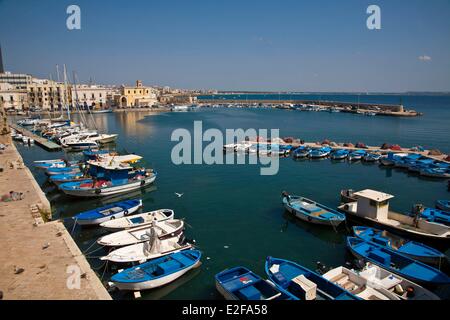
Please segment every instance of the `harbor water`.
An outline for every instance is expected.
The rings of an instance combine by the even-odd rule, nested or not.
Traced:
[[[333,162],[328,159],[317,161],[296,161],[291,158],[281,158],[278,175],[261,177],[259,165],[174,165],[171,160],[171,151],[176,142],[170,141],[174,129],[183,128],[193,131],[193,121],[203,120],[203,128],[232,129],[280,129],[280,137],[290,136],[310,141],[363,142],[368,145],[399,144],[403,147],[423,146],[428,149],[439,149],[446,153],[450,152],[449,136],[450,96],[406,96],[402,99],[406,107],[425,113],[422,117],[400,118],[339,113],[290,111],[274,109],[250,109],[204,108],[191,112],[152,113],[144,111],[92,115],[100,131],[119,134],[116,146],[118,152],[136,153],[144,157],[144,165],[154,168],[158,173],[155,185],[144,190],[108,199],[74,199],[63,195],[47,182],[44,174],[32,167],[32,161],[64,156],[63,152],[48,153],[36,146],[30,147],[17,144],[19,151],[46,193],[54,209],[54,219],[62,218],[75,240],[103,281],[107,283],[115,267],[110,265],[106,271],[98,258],[107,252],[92,243],[105,232],[99,228],[73,227],[72,216],[79,212],[124,199],[142,197],[145,211],[163,208],[174,209],[176,218],[184,218],[187,225],[185,233],[188,238],[195,239],[198,247],[203,253],[202,266],[166,287],[142,293],[143,299],[220,299],[214,285],[214,275],[226,268],[243,265],[264,276],[264,261],[268,255],[293,260],[315,270],[317,260],[328,266],[339,266],[352,259],[345,248],[346,227],[337,231],[300,222],[284,212],[280,196],[282,191],[304,196],[333,208],[338,207],[340,190],[347,188],[358,189],[369,188],[396,195],[391,202],[391,209],[401,212],[409,211],[416,202],[432,207],[436,199],[448,199],[447,181],[421,178],[402,170],[381,167],[376,164]],[[361,97],[361,102],[398,103],[399,96],[382,96]],[[358,96],[327,96],[326,100],[354,101]],[[112,297],[128,299],[132,294],[115,293]],[[448,299],[448,290],[440,288],[438,294]],[[76,159],[77,154],[67,154]],[[175,193],[184,193],[179,198]]]

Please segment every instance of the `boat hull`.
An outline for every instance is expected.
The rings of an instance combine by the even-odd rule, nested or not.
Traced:
[[[72,189],[60,188],[64,193],[71,196],[80,197],[101,197],[113,195],[123,193],[129,192],[137,189],[145,187],[153,183],[156,179],[156,175],[152,176],[139,181],[134,182],[124,185],[108,187],[101,188],[79,189]]]
[[[284,207],[288,212],[294,215],[301,220],[310,223],[318,225],[327,226],[332,226],[337,227],[344,221],[342,220],[329,220],[327,221],[323,220],[315,219],[310,216],[306,215],[299,211],[292,208],[286,204],[285,203]]]
[[[164,277],[152,280],[141,282],[131,283],[117,282],[113,282],[115,287],[116,287],[120,290],[135,291],[148,290],[160,287],[172,282],[179,278],[192,269],[197,267],[202,263],[198,260],[195,264],[186,268],[171,274]]]
[[[139,210],[139,209],[142,205],[142,203],[139,204],[131,208],[123,210],[117,213],[96,219],[89,219],[91,220],[83,219],[76,219],[76,223],[80,225],[98,225],[101,223],[118,218],[124,217],[126,215],[130,215]]]

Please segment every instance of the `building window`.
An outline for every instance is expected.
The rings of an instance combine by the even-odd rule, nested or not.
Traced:
[[[94,101],[95,97],[94,93],[92,93],[92,94],[92,98]]]
[[[10,101],[13,102],[14,100],[13,96],[10,96]]]

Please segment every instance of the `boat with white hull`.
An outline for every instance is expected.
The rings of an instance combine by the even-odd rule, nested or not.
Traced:
[[[341,266],[331,270],[324,274],[323,273],[323,277],[329,281],[335,284],[364,300],[401,300],[398,296],[386,289],[382,287],[376,287],[372,286],[370,282],[366,279],[354,271]]]
[[[154,259],[173,253],[193,248],[193,245],[184,241],[184,237],[181,235],[162,240],[156,237],[152,241],[148,241],[132,245],[127,246],[114,250],[107,255],[100,258],[100,260],[105,260],[116,263],[136,263],[134,262],[142,263],[146,261]]]
[[[450,244],[450,227],[442,224],[427,221],[422,219],[395,212],[389,210],[389,200],[394,196],[373,190],[366,189],[353,194],[357,196],[357,201],[344,204],[338,207],[341,211],[345,212],[347,218],[378,227],[380,229],[386,230],[415,239],[425,242],[437,244]],[[372,202],[377,205],[371,205]]]
[[[396,295],[402,300],[441,300],[438,296],[432,292],[417,284],[396,274],[394,274],[376,265],[369,263],[367,263],[363,270],[358,273],[360,276],[366,279],[368,285],[376,289],[382,288],[391,292]]]
[[[101,227],[111,230],[118,230],[146,226],[154,224],[156,222],[160,222],[172,219],[174,218],[174,211],[170,209],[160,209],[158,210],[152,211],[139,214],[127,217],[111,220],[100,224]]]
[[[150,226],[140,227],[117,232],[102,237],[97,240],[98,245],[113,247],[126,246],[152,240],[156,235],[161,240],[173,237],[182,234],[184,227],[184,220],[172,219],[156,223]]]

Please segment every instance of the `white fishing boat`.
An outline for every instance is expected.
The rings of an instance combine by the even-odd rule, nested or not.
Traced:
[[[117,139],[118,135],[119,134],[98,134],[98,136],[91,137],[91,140],[101,144],[105,144],[114,142]]]
[[[126,246],[151,240],[154,236],[154,231],[158,238],[162,240],[176,236],[183,232],[184,224],[184,220],[175,219],[155,223],[150,226],[145,226],[117,232],[102,237],[97,240],[98,245],[113,247]]]
[[[368,263],[362,271],[358,273],[360,277],[366,279],[368,285],[377,290],[382,289],[390,291],[402,300],[441,300],[438,296],[430,291],[419,285],[396,274],[394,274],[378,266]]]
[[[62,144],[64,148],[69,148],[72,150],[82,150],[98,148],[98,146],[97,142],[91,139],[82,139],[78,140],[71,140],[67,141]]]
[[[121,218],[108,221],[101,223],[100,226],[110,230],[114,230],[127,229],[151,225],[156,222],[160,222],[174,218],[174,211],[170,209],[160,209],[158,210],[152,211]]]
[[[400,298],[395,294],[384,288],[379,286],[373,287],[369,281],[354,271],[341,266],[331,270],[324,274],[323,275],[324,278],[333,283],[348,291],[354,295],[364,300],[400,300]]]
[[[154,236],[152,240],[132,245],[127,246],[114,250],[107,255],[100,258],[101,260],[105,260],[116,263],[131,263],[135,262],[142,263],[149,260],[154,259],[173,253],[193,248],[193,244],[186,243],[182,234],[177,236],[161,240],[158,237]]]
[[[420,240],[421,241],[438,242],[442,244],[448,244],[450,241],[450,227],[442,224],[432,222],[422,219],[395,212],[389,210],[389,202],[394,196],[384,193],[368,189],[353,193],[357,198],[357,202],[352,202],[341,205],[339,209],[346,213],[348,219],[360,221],[366,224],[377,226],[380,229],[386,230]]]

